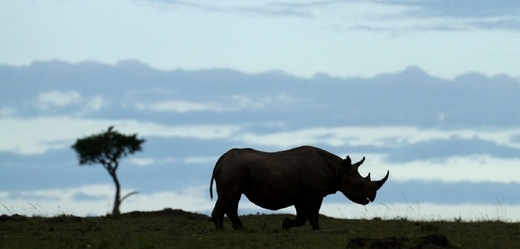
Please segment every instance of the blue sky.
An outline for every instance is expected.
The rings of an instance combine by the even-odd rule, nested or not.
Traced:
[[[411,65],[417,65],[431,74],[447,78],[471,71],[492,75],[503,73],[518,77],[518,64],[520,53],[518,31],[520,27],[519,4],[513,1],[368,1],[199,1],[121,0],[97,1],[61,1],[57,0],[23,1],[0,1],[2,24],[0,30],[2,34],[0,62],[15,65],[27,65],[36,60],[60,59],[71,62],[94,60],[113,64],[123,59],[138,59],[155,68],[169,70],[174,69],[231,68],[246,72],[263,72],[269,70],[282,70],[288,73],[307,77],[322,72],[335,76],[373,76],[383,72],[398,72]]]
[[[0,213],[49,214],[64,212],[84,215],[109,212],[113,194],[113,183],[101,167],[80,167],[70,146],[76,138],[99,132],[113,124],[122,132],[137,133],[147,139],[143,152],[125,159],[119,173],[124,190],[141,192],[123,203],[122,210],[154,210],[169,207],[207,213],[214,205],[207,194],[211,170],[218,156],[233,147],[250,147],[272,151],[309,144],[324,148],[340,156],[367,157],[361,173],[381,177],[390,169],[390,179],[373,203],[365,207],[353,204],[339,194],[327,198],[321,212],[335,217],[404,216],[412,218],[448,218],[461,216],[468,219],[491,218],[520,220],[520,204],[514,191],[519,188],[520,138],[519,84],[520,48],[520,3],[513,1],[285,1],[136,1],[23,1],[0,1],[0,80],[0,148],[1,168]],[[257,210],[243,198],[241,213]]]

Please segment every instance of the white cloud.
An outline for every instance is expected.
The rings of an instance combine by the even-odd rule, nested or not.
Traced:
[[[206,104],[189,101],[175,100],[168,100],[170,101],[165,101],[154,103],[149,104],[139,103],[134,104],[138,110],[149,110],[163,112],[161,111],[184,113],[198,111],[221,111],[221,108],[213,104]]]
[[[376,202],[365,206],[354,204],[347,200],[339,203],[329,202],[325,199],[319,213],[332,217],[354,219],[368,219],[379,217],[384,219],[407,218],[413,220],[450,220],[457,218],[474,221],[486,220],[520,221],[520,205],[511,205],[500,203],[478,204],[458,204],[454,205],[423,203],[380,203]],[[12,214],[48,216],[63,214],[71,214],[80,216],[99,215],[104,215],[111,212],[114,190],[114,186],[107,184],[99,184],[70,188],[50,189],[31,191],[24,191],[18,195],[14,193],[3,194],[1,203],[4,207],[0,209],[0,214]],[[181,209],[187,211],[201,213],[209,215],[214,206],[216,199],[210,200],[207,191],[207,185],[198,187],[190,187],[177,191],[166,191],[133,195],[124,201],[121,206],[121,212],[142,211],[150,211],[161,210],[165,208]],[[275,211],[263,209],[249,202],[246,197],[241,199],[239,206],[239,216],[251,213],[280,213],[295,214],[294,206]],[[130,193],[131,189],[122,189],[123,194]]]
[[[368,146],[396,148],[405,145],[409,145],[434,139],[443,139],[447,140],[454,137],[464,139],[478,139],[513,148],[520,148],[520,141],[510,139],[520,134],[520,128],[512,128],[500,130],[472,130],[466,129],[452,130],[421,129],[414,127],[401,126],[391,127],[321,127],[262,134],[258,134],[244,130],[246,126],[232,125],[182,125],[172,126],[148,122],[142,122],[134,120],[106,120],[86,119],[63,116],[59,117],[42,117],[22,118],[8,117],[0,118],[0,135],[3,139],[0,143],[0,151],[9,151],[22,154],[33,154],[42,153],[48,150],[65,148],[71,145],[74,140],[80,137],[100,132],[107,127],[115,125],[116,129],[125,133],[136,133],[141,136],[175,137],[201,139],[223,139],[231,141],[238,141],[246,145],[266,146],[285,149],[306,144],[324,144],[336,147],[343,146]]]
[[[10,116],[16,113],[17,112],[16,109],[12,108],[4,107],[2,108],[0,108],[0,117],[5,116]]]
[[[96,95],[98,96],[95,96],[87,102],[86,107],[86,109],[95,111],[99,110],[103,107],[107,105],[107,101],[100,95]]]
[[[15,193],[10,193],[7,197],[2,199],[2,203],[6,208],[0,212],[0,213],[13,214],[47,216],[51,216],[65,213],[84,216],[91,215],[103,215],[109,213],[115,191],[113,185],[107,184],[101,184],[97,185],[88,185],[79,187],[52,189],[47,189],[27,191],[23,191]],[[122,189],[124,195],[132,190]],[[80,199],[83,197],[89,197],[85,199]]]
[[[363,155],[351,154],[351,157],[356,158],[366,157],[366,161],[359,169],[361,175],[367,175],[370,171],[372,179],[378,179],[383,177],[389,169],[390,173],[390,179],[393,181],[405,182],[403,181],[429,181],[452,182],[459,182],[463,181],[474,182],[520,183],[520,169],[517,167],[520,163],[520,159],[508,159],[493,157],[488,155],[456,156],[445,158],[443,160],[423,161],[415,161],[403,163],[391,163],[386,160],[387,155],[375,154],[365,154]]]
[[[101,95],[97,95],[90,98],[86,98],[76,91],[48,91],[39,94],[35,104],[36,107],[41,110],[46,110],[50,109],[54,107],[65,107],[75,105],[79,108],[78,115],[83,115],[89,113],[93,111],[97,111],[109,104]],[[11,109],[5,109],[8,111]]]
[[[214,205],[208,195],[207,186],[202,187],[191,187],[178,191],[165,191],[148,194],[139,194],[131,197],[124,203],[125,207],[121,209],[121,211],[144,210],[159,210],[167,207],[175,209],[179,209],[188,210],[192,212],[207,213],[212,209]]]
[[[253,97],[242,95],[233,95],[221,101],[203,102],[199,102],[173,99],[171,100],[160,101],[149,103],[138,102],[134,104],[137,110],[147,110],[161,112],[173,112],[177,113],[198,112],[232,112],[245,110],[254,111],[254,110],[267,108],[272,105],[278,105],[291,103],[295,102],[296,98],[284,93],[280,93],[274,96],[267,96],[255,98]]]
[[[82,106],[76,114],[79,116],[85,116],[83,115],[89,114],[93,112],[98,111],[102,108],[108,105],[108,101],[104,99],[102,95],[97,95],[89,99],[82,101]]]
[[[205,125],[183,126],[172,126],[164,125],[148,122],[141,122],[134,120],[104,120],[86,119],[63,116],[57,117],[16,118],[10,117],[4,118],[0,118],[0,136],[2,139],[0,142],[0,151],[8,151],[21,154],[36,154],[43,153],[49,150],[60,149],[70,147],[76,138],[101,132],[109,126],[114,125],[118,131],[125,133],[136,133],[140,136],[145,137],[151,136],[168,137],[177,137],[201,139],[225,139],[229,138],[241,129],[239,126],[231,125]]]
[[[50,91],[44,92],[39,94],[37,100],[37,104],[36,102],[37,107],[43,110],[48,109],[52,107],[64,107],[68,105],[73,104],[79,103],[81,99],[81,95],[76,91]]]
[[[111,197],[114,192],[114,186],[107,184],[102,184],[98,185],[88,185],[79,187],[75,187],[62,189],[48,189],[29,191],[21,191],[20,194],[21,197],[35,200],[40,199],[60,200],[61,199],[70,199],[79,194],[96,198],[107,198]]]
[[[248,96],[240,95],[233,95],[231,98],[231,104],[227,104],[229,105],[225,108],[230,111],[251,110],[264,109],[270,106],[275,105],[279,106],[285,104],[290,104],[296,102],[296,98],[287,94],[283,93],[279,93],[274,96],[266,96],[259,98],[253,98]]]
[[[63,213],[83,216],[90,215],[103,215],[111,212],[115,190],[113,185],[107,184],[100,184],[96,185],[88,185],[79,187],[52,189],[48,189],[29,191],[22,191],[18,193],[10,193],[3,198],[1,204],[7,208],[0,209],[0,213],[12,214],[16,213],[24,215],[41,215],[50,216]],[[182,209],[197,212],[206,212],[214,207],[207,193],[207,186],[202,187],[188,188],[179,191],[166,191],[147,194],[139,193],[131,196],[124,201],[120,207],[122,212],[128,212],[136,210],[143,210],[147,211],[158,210],[168,207],[176,209]],[[134,190],[122,188],[122,196]]]
[[[119,127],[126,128],[136,128],[132,130],[139,131],[144,136],[176,137],[192,138],[201,139],[227,139],[233,135],[241,129],[239,126],[233,125],[204,125],[182,126],[171,126],[159,125],[151,123],[134,123],[132,122],[126,126],[123,124]]]
[[[516,128],[497,130],[423,130],[412,127],[351,127],[313,128],[287,132],[278,132],[261,135],[249,133],[239,126],[229,125],[170,126],[153,123],[140,122],[133,120],[100,120],[65,117],[41,117],[28,119],[8,117],[0,119],[0,151],[24,154],[34,154],[43,153],[49,150],[69,148],[76,138],[100,132],[110,125],[115,125],[116,129],[124,133],[136,133],[142,137],[177,137],[199,139],[219,139],[242,142],[245,146],[252,145],[271,146],[285,149],[304,144],[326,144],[340,149],[340,146],[360,146],[397,147],[435,139],[448,139],[454,137],[475,138],[514,148],[520,148],[519,141],[510,139],[512,136],[520,134],[520,130]],[[347,151],[331,152],[344,156],[348,154],[354,158],[368,157],[363,167],[359,169],[363,176],[371,172],[374,179],[383,176],[389,169],[391,173],[391,179],[397,181],[417,180],[455,182],[460,181],[481,182],[486,181],[506,183],[520,181],[517,177],[520,173],[516,166],[520,164],[520,160],[513,158],[500,158],[484,154],[478,154],[466,156],[451,156],[437,160],[423,160],[419,158],[414,161],[397,163],[392,163],[385,154],[355,155]],[[131,158],[128,162],[142,166],[172,162],[173,158],[158,160],[153,158]],[[190,157],[182,159],[185,164],[212,164],[218,159],[214,156]]]
[[[188,157],[184,159],[184,162],[190,164],[214,164],[218,159],[218,157],[205,157],[199,156],[201,157]]]
[[[316,145],[325,144],[339,149],[343,146],[360,146],[397,148],[435,139],[447,140],[454,137],[466,139],[477,139],[494,143],[498,145],[514,148],[520,148],[520,143],[510,138],[520,133],[520,129],[514,128],[499,130],[470,130],[466,129],[454,130],[419,129],[414,127],[335,127],[331,128],[319,127],[286,132],[279,132],[263,134],[241,133],[233,138],[246,144],[284,149],[307,144]],[[502,183],[519,182],[520,169],[516,166],[520,164],[520,160],[513,158],[500,158],[485,154],[477,154],[466,156],[449,156],[440,160],[418,159],[414,161],[401,163],[390,163],[387,154],[353,154],[348,151],[333,152],[338,155],[343,156],[349,155],[354,158],[360,158],[365,155],[367,159],[360,172],[363,176],[371,172],[373,179],[383,177],[388,169],[392,180],[401,181],[415,180],[453,182],[463,181],[478,182],[498,182]]]
[[[172,157],[158,158],[151,157],[149,158],[129,158],[124,160],[126,160],[131,164],[141,167],[145,167],[153,165],[161,165],[170,164],[178,162],[178,160]],[[188,161],[184,160],[184,162],[189,163]]]
[[[406,126],[358,127],[353,126],[351,127],[323,127],[309,128],[292,131],[275,132],[266,134],[242,133],[235,137],[236,140],[255,145],[269,146],[273,146],[285,148],[297,146],[304,144],[325,144],[333,146],[345,146],[343,145],[358,146],[398,147],[404,144],[413,144],[434,139],[442,139],[446,140],[455,137],[465,139],[476,138],[487,141],[493,142],[497,144],[516,148],[520,148],[520,142],[511,141],[510,137],[520,134],[520,128],[513,128],[501,130],[485,129],[476,130],[464,129],[445,130],[431,129],[420,129],[416,127]]]
[[[447,204],[425,203],[374,203],[364,206],[348,203],[329,203],[325,202],[320,209],[320,213],[333,217],[339,218],[358,219],[371,219],[376,217],[384,219],[396,219],[405,218],[411,220],[421,220],[432,221],[447,220],[452,221],[460,218],[466,221],[471,221],[498,220],[512,222],[518,222],[520,219],[520,205],[512,205],[492,203],[486,204]]]
[[[132,158],[124,159],[129,163],[140,167],[144,167],[153,165],[170,164],[172,163],[181,161],[186,164],[213,164],[218,160],[218,156],[190,156],[192,157],[187,157],[181,160],[175,159],[171,157],[161,158],[162,159],[152,158]]]
[[[126,160],[131,164],[133,164],[142,167],[153,165],[157,161],[153,158],[130,158]]]

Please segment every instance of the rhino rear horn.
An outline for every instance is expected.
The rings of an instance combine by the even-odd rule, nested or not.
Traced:
[[[363,164],[364,160],[365,162],[365,158],[364,156],[361,160],[353,165],[354,166],[357,168],[362,164]]]
[[[389,176],[389,172],[388,170],[386,176],[382,179],[378,181],[376,181],[376,186],[377,184],[378,188],[381,188],[383,185],[387,180]]]

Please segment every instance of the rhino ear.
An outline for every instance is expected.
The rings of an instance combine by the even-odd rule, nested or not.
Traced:
[[[349,156],[347,156],[346,159],[342,160],[341,165],[344,168],[348,170],[350,170],[352,166],[352,162]]]

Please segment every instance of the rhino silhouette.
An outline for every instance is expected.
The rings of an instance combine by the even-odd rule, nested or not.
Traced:
[[[283,229],[302,226],[308,220],[314,230],[320,230],[318,218],[321,205],[324,197],[339,191],[352,201],[362,205],[375,201],[376,193],[389,178],[389,170],[383,179],[376,181],[370,180],[370,174],[366,177],[362,177],[358,171],[358,167],[364,162],[365,158],[353,164],[349,156],[344,159],[324,150],[310,146],[302,146],[290,150],[275,152],[263,152],[248,148],[244,149],[231,149],[220,157],[215,165],[210,183],[210,197],[213,198],[212,186],[215,179],[218,198],[211,215],[216,229],[223,229],[223,219],[225,213],[233,223],[234,230],[243,226],[238,216],[238,204],[243,193],[251,202],[263,208],[275,210],[294,205],[296,210],[296,220],[286,218],[281,225]]]

